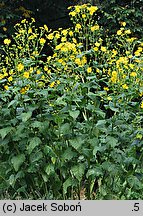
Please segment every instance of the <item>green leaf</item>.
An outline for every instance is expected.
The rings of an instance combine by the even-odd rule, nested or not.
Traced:
[[[13,128],[14,127],[8,127],[0,129],[0,134],[2,139],[4,139],[8,133],[10,133]]]
[[[11,159],[11,163],[12,163],[14,168],[16,172],[18,171],[20,167],[23,163],[25,160],[25,155],[24,154],[20,154],[20,155],[15,156]]]
[[[96,109],[95,112],[97,114],[103,118],[105,118],[105,114],[102,110],[98,109]]]
[[[112,147],[114,148],[114,147],[118,145],[118,140],[116,138],[109,136],[107,136],[106,139],[107,144]]]
[[[46,174],[49,175],[53,174],[55,170],[54,169],[54,165],[52,164],[48,164],[45,169]]]
[[[22,113],[21,115],[23,123],[24,122],[25,122],[31,118],[32,114],[32,112],[30,111],[26,113]]]
[[[76,177],[77,180],[80,181],[82,180],[85,170],[86,167],[85,164],[80,164],[73,166],[71,169],[71,174]]]
[[[97,125],[96,123],[96,127],[101,128],[99,127],[104,127],[106,123],[106,120],[98,120]]]
[[[113,101],[112,103],[110,100],[109,105],[109,107],[112,111],[117,112],[119,112],[119,109],[114,107]]]
[[[72,159],[76,154],[77,153],[73,152],[71,147],[70,147],[66,149],[62,155],[62,160],[65,160],[63,161],[67,160],[68,161]]]
[[[56,155],[56,154],[50,146],[46,145],[44,147],[44,151],[43,151],[45,155],[50,155],[51,157],[55,157]]]
[[[73,178],[69,177],[63,184],[63,193],[66,194],[67,192],[68,187],[72,186],[73,188],[74,184],[73,186],[74,182]]]
[[[34,122],[30,125],[34,128],[38,128],[42,127],[42,122],[36,121]]]
[[[43,174],[41,174],[44,181],[45,182],[47,182],[49,178],[48,178],[47,174],[41,173]]]
[[[91,169],[89,169],[86,175],[87,178],[91,176],[95,178],[103,175],[102,167],[98,165],[99,166],[94,167]]]
[[[33,154],[33,152],[30,156],[30,160],[31,164],[36,162],[43,158],[43,153],[40,151],[37,152]]]
[[[84,141],[85,140],[80,137],[76,138],[72,140],[69,140],[70,143],[73,148],[77,150],[81,148],[84,142]]]
[[[69,115],[74,119],[75,119],[79,116],[80,112],[79,110],[72,110],[74,111],[69,111]]]
[[[68,123],[64,123],[66,124],[61,125],[60,130],[61,134],[63,134],[64,135],[69,133],[70,129],[70,124]]]
[[[31,154],[31,153],[34,149],[35,147],[41,144],[41,141],[39,137],[35,137],[31,139],[29,145],[27,147],[28,153]]]
[[[15,177],[12,173],[12,176],[11,174],[8,180],[8,183],[12,186],[14,186],[15,182]]]
[[[8,109],[10,106],[17,105],[17,100],[12,100],[8,105]]]

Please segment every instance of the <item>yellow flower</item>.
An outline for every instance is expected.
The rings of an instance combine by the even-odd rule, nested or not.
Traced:
[[[141,54],[139,50],[138,50],[134,52],[135,56],[140,56]]]
[[[24,86],[20,91],[21,94],[25,94],[27,90],[26,86],[25,88]]]
[[[92,68],[90,67],[87,68],[87,73],[91,73],[92,72]]]
[[[82,14],[82,17],[83,19],[86,18],[86,14]]]
[[[76,64],[81,65],[81,63],[80,58],[76,58],[75,61]]]
[[[62,52],[68,52],[68,47],[63,46],[61,49]]]
[[[121,26],[125,27],[126,26],[126,22],[121,22]]]
[[[100,73],[100,69],[96,68],[96,72],[99,73]]]
[[[50,56],[48,56],[47,59],[48,63],[50,61],[52,57]]]
[[[98,51],[98,47],[94,47],[93,49],[94,51]]]
[[[60,84],[60,80],[57,80],[57,84],[59,85]]]
[[[3,31],[7,31],[7,28],[5,27],[3,27]]]
[[[74,38],[72,38],[73,43],[77,43],[77,40]]]
[[[4,88],[6,90],[10,89],[9,88],[8,85],[5,85]]]
[[[81,25],[82,24],[77,23],[75,27],[76,30],[78,30],[82,28]]]
[[[44,67],[44,71],[48,71],[48,69],[49,71],[48,66],[45,65]]]
[[[71,31],[69,31],[70,38],[71,37],[73,36],[73,32]]]
[[[103,91],[109,91],[109,88],[107,87],[102,88],[105,90]]]
[[[19,72],[23,70],[24,69],[24,65],[21,63],[20,62],[17,66],[17,69]]]
[[[9,78],[8,76],[8,80],[10,83],[13,79],[11,75]]]
[[[46,41],[44,38],[40,38],[40,44],[43,45]]]
[[[81,60],[81,64],[84,65],[87,63],[87,59],[84,55]]]
[[[44,29],[48,32],[48,28],[47,25],[44,25]]]
[[[4,43],[5,45],[9,45],[11,42],[11,40],[6,38],[5,40],[4,38]]]
[[[36,51],[33,51],[32,55],[37,56],[38,56],[39,52],[38,54],[38,51],[34,50]]]
[[[20,22],[23,24],[26,23],[26,19],[24,19]]]
[[[106,52],[107,51],[106,48],[107,47],[101,46],[101,51]]]
[[[131,34],[131,30],[129,29],[124,32],[126,34]]]
[[[128,88],[127,84],[123,84],[122,87],[124,89],[128,89]]]
[[[61,42],[63,42],[67,41],[67,38],[66,37],[62,37],[61,40]]]
[[[12,68],[9,72],[10,75],[13,75],[14,73],[13,69]]]
[[[47,39],[52,40],[54,37],[52,33],[51,32],[48,36],[47,34]]]
[[[55,81],[54,81],[49,85],[51,88],[54,87],[55,83]]]
[[[112,76],[117,76],[117,72],[115,71],[113,71],[112,74]]]
[[[29,72],[24,72],[23,77],[28,79],[29,77]]]
[[[99,30],[99,25],[96,25],[91,27],[91,31],[94,32],[95,30]]]
[[[87,8],[91,16],[92,15],[98,10],[98,7],[96,6],[92,6]]]
[[[60,34],[58,33],[56,33],[55,36],[56,39],[59,39],[60,38]]]
[[[130,76],[134,77],[138,75],[137,74],[136,72],[132,72],[131,71]]]
[[[76,16],[76,12],[74,11],[73,11],[68,14],[72,16],[72,17]]]
[[[117,55],[117,51],[114,49],[112,50],[113,54],[113,55]]]
[[[75,6],[75,12],[78,13],[80,12],[80,8],[77,4],[77,6]]]
[[[69,30],[66,29],[62,30],[61,34],[62,33],[65,37],[67,35],[68,31]]]
[[[32,28],[29,28],[28,30],[28,34],[32,33]]]
[[[143,102],[142,100],[140,107],[143,109]]]
[[[111,101],[112,99],[113,98],[109,96],[108,95],[107,100]]]
[[[122,30],[118,30],[117,33],[117,35],[122,35]]]
[[[40,74],[42,72],[38,69],[36,72],[36,74]]]
[[[97,41],[94,45],[97,47],[101,46],[100,45],[99,41],[98,43]]]

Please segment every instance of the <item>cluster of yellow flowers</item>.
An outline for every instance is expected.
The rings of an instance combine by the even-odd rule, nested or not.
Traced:
[[[81,5],[71,6],[67,9],[75,9],[68,14],[73,17],[79,16],[78,15],[80,12],[82,15],[82,17],[83,19],[87,17],[88,13],[90,16],[94,16],[93,15],[98,9],[98,7],[96,6],[91,6],[87,4],[85,4]]]
[[[22,20],[21,23],[16,25],[16,30],[15,39],[17,46],[12,47],[21,51],[15,51],[15,58],[18,60],[12,63],[9,58],[5,59],[5,63],[7,64],[7,68],[3,66],[0,75],[0,79],[6,78],[9,82],[3,87],[7,90],[15,75],[18,74],[22,79],[30,80],[33,75],[35,80],[37,75],[39,77],[36,81],[37,86],[44,87],[46,82],[48,83],[49,87],[53,88],[61,83],[59,80],[54,80],[51,75],[53,72],[58,74],[65,73],[74,76],[75,80],[82,76],[82,81],[84,81],[83,77],[87,75],[91,76],[95,74],[99,77],[106,76],[108,81],[108,86],[103,88],[106,93],[106,98],[109,102],[113,97],[109,92],[114,92],[114,94],[118,94],[122,92],[129,92],[132,88],[138,97],[143,95],[143,79],[142,75],[143,69],[143,43],[138,41],[136,37],[130,37],[131,33],[130,29],[126,29],[126,23],[121,21],[121,27],[117,32],[115,36],[117,42],[111,49],[109,40],[103,42],[101,31],[102,27],[100,27],[96,21],[94,21],[93,17],[96,13],[98,9],[96,6],[91,6],[87,4],[70,7],[73,10],[69,13],[74,23],[74,27],[67,29],[59,29],[55,31],[50,30],[46,25],[40,27],[41,33],[33,26],[34,20],[33,18],[30,25],[26,19]],[[34,61],[40,53],[44,45],[48,41],[54,52],[52,56],[47,57],[47,62],[43,63],[39,62],[38,66],[27,66],[24,60],[26,54],[31,61]],[[11,39],[5,38],[4,43],[10,53],[11,51]],[[30,85],[26,84],[24,88],[23,86],[20,91],[23,95],[30,89]],[[85,21],[90,20],[87,26]],[[124,48],[125,49],[122,53],[120,49]],[[9,65],[14,67],[10,69],[8,65]],[[143,101],[141,104],[141,108],[143,108]]]

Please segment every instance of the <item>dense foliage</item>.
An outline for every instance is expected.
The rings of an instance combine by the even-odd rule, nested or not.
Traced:
[[[36,29],[34,17],[30,23],[25,19],[15,25],[15,33],[11,39],[5,38],[2,47],[4,54],[0,56],[0,158],[0,186],[1,198],[24,199],[129,199],[143,199],[143,174],[142,167],[143,152],[142,148],[143,140],[143,103],[142,99],[143,93],[143,40],[134,36],[124,20],[119,20],[119,29],[113,34],[105,38],[105,28],[98,23],[98,14],[102,13],[97,6],[84,4],[69,8],[69,14],[73,25],[69,28],[52,31],[46,25]],[[42,55],[42,50],[47,43],[53,50],[51,56]]]

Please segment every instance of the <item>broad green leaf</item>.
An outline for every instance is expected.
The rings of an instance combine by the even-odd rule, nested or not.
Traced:
[[[74,183],[73,178],[69,177],[63,184],[63,193],[66,194],[67,192],[68,187],[73,186],[71,187],[75,186],[72,184]]]
[[[64,123],[66,124],[61,125],[60,130],[61,134],[63,134],[64,135],[69,133],[70,129],[70,124],[68,123]]]
[[[75,119],[79,116],[80,112],[79,110],[75,110],[73,111],[69,111],[69,115],[74,119]]]
[[[108,146],[114,147],[118,145],[118,140],[116,138],[109,136],[107,136],[106,138],[106,142],[110,145]]]
[[[98,165],[98,166],[92,168],[88,170],[87,174],[86,175],[87,178],[91,176],[95,178],[99,176],[102,176],[103,174],[102,167]]]
[[[49,175],[53,174],[55,170],[54,169],[54,165],[52,164],[48,164],[45,169],[46,174]]]
[[[73,148],[69,147],[63,152],[62,156],[62,160],[67,160],[68,161],[72,159],[76,154],[72,149]]]
[[[56,155],[52,148],[50,146],[46,145],[44,147],[44,151],[43,151],[45,155],[50,155],[51,157],[55,157]]]
[[[39,137],[35,137],[31,139],[29,145],[27,147],[28,153],[31,154],[31,153],[34,149],[35,147],[41,144],[41,141]]]
[[[96,114],[97,114],[103,118],[105,118],[105,114],[102,110],[98,109],[95,110]]]
[[[73,166],[71,169],[71,174],[76,177],[77,180],[80,181],[82,180],[85,170],[86,167],[85,164],[80,164]]]
[[[76,149],[77,150],[81,148],[84,142],[84,141],[85,140],[80,137],[70,140],[69,141],[72,147]]]
[[[38,161],[43,158],[43,153],[41,151],[37,151],[37,152],[33,154],[34,153],[30,154],[30,162],[33,163],[34,163]]]
[[[112,111],[117,112],[119,112],[119,109],[115,107],[114,106],[113,102],[110,101],[109,103],[109,107]]]
[[[55,101],[57,105],[62,105],[66,106],[68,104],[64,101],[64,97],[60,97]]]
[[[11,159],[11,163],[12,163],[14,168],[16,172],[18,171],[20,167],[23,163],[25,160],[25,155],[24,154],[20,154],[20,155],[15,156]]]
[[[106,122],[106,120],[98,120],[97,124],[95,125],[100,128],[101,127],[105,126]]]
[[[16,105],[18,101],[17,100],[13,100],[8,104],[8,108],[13,105]]]
[[[36,121],[34,122],[30,125],[34,128],[38,128],[42,127],[42,122]]]
[[[29,119],[31,118],[32,114],[32,112],[30,111],[26,113],[22,113],[21,115],[23,123],[24,122],[25,122]]]
[[[12,176],[11,174],[8,180],[8,183],[12,186],[14,186],[15,182],[15,177],[12,173]]]
[[[44,181],[45,182],[47,182],[49,178],[48,178],[47,174],[41,173],[43,174],[41,174]]]
[[[2,139],[4,139],[8,133],[10,133],[13,128],[14,127],[8,127],[0,129],[0,134]]]

